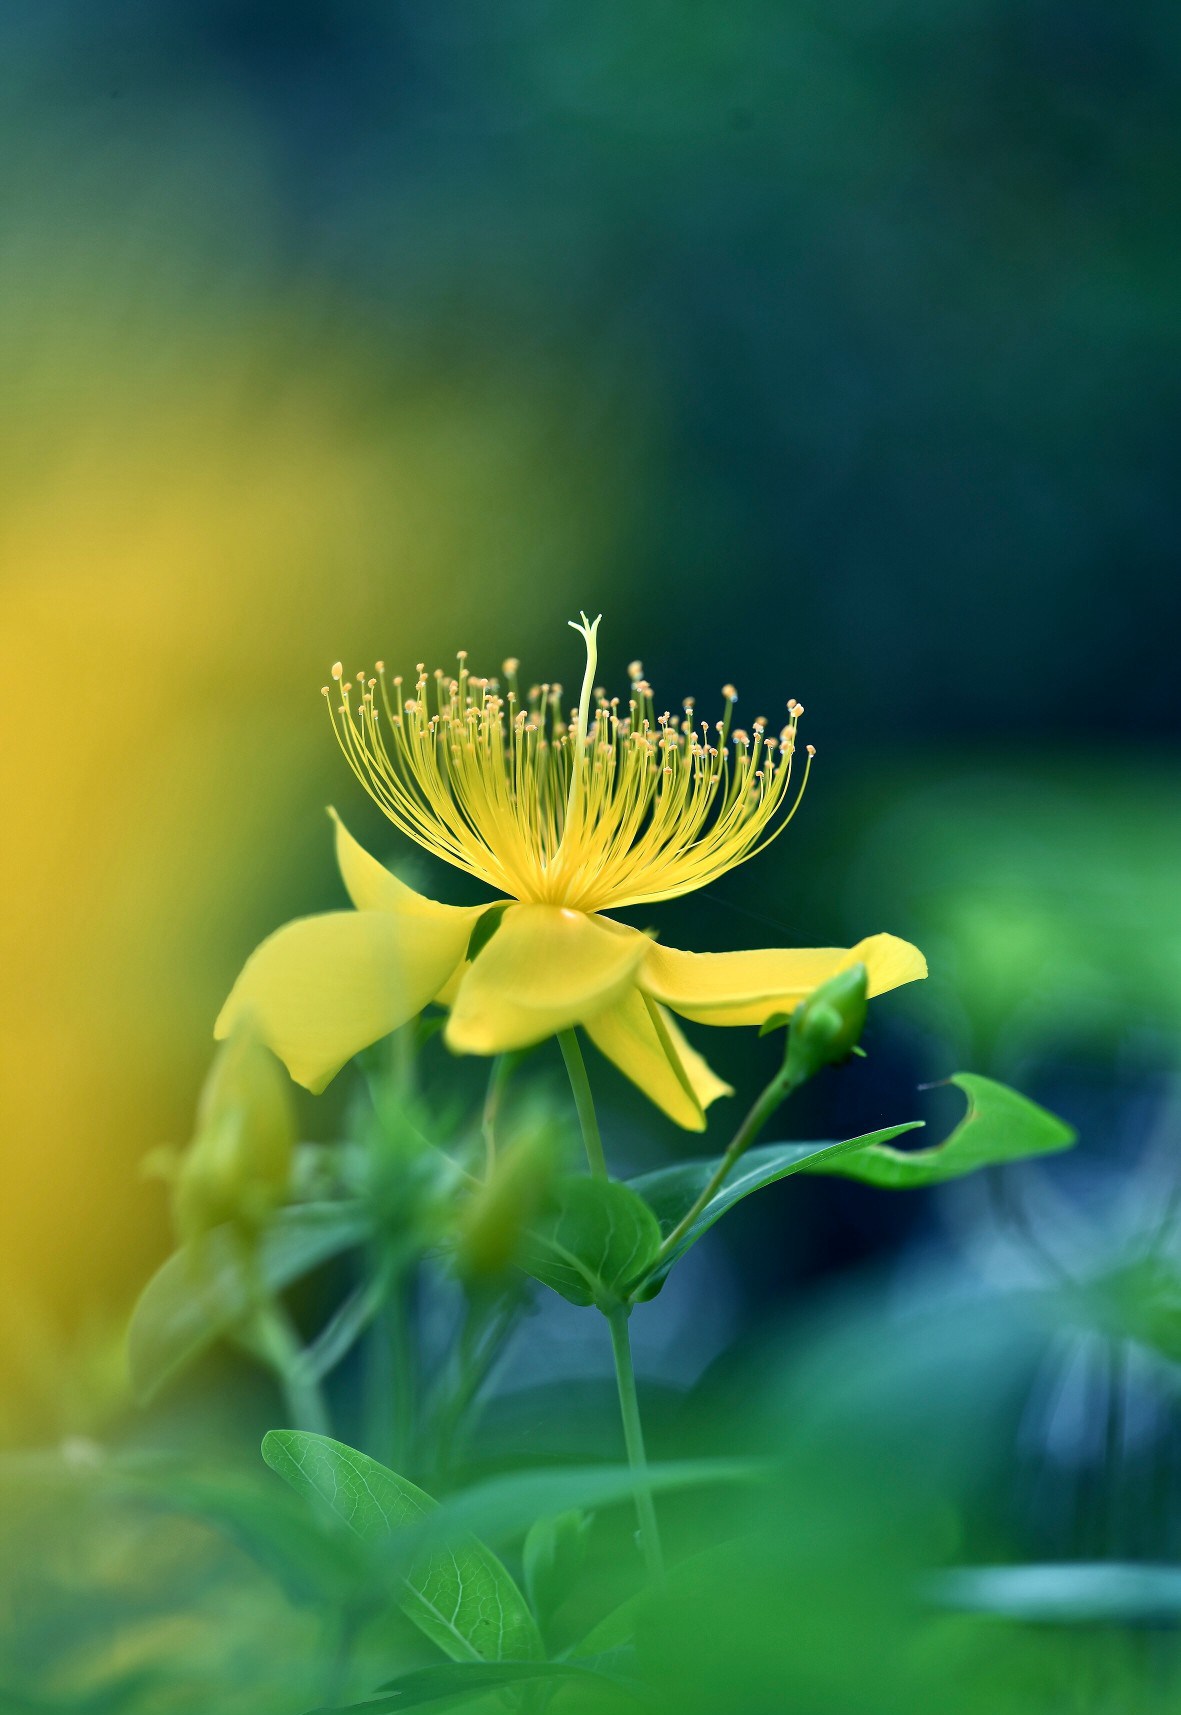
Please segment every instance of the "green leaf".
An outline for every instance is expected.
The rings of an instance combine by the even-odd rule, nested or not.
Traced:
[[[536,1624],[518,1587],[499,1559],[480,1541],[466,1533],[418,1555],[405,1571],[399,1601],[405,1613],[445,1654],[457,1661],[537,1660],[544,1654]],[[305,1432],[281,1430],[268,1432],[261,1447],[265,1461],[303,1497],[319,1502],[367,1544],[376,1544],[432,1514],[438,1503],[409,1481],[363,1454],[329,1438]]]
[[[650,1298],[663,1282],[673,1265],[735,1204],[762,1187],[809,1168],[810,1164],[874,1146],[921,1126],[921,1122],[909,1122],[844,1141],[784,1143],[761,1146],[747,1152],[676,1245],[651,1268],[634,1276],[632,1290]],[[720,1166],[722,1157],[686,1162],[647,1174],[628,1182],[654,1214],[663,1237],[674,1231],[699,1197]]]
[[[537,1518],[578,1509],[599,1511],[614,1505],[635,1502],[635,1474],[626,1463],[551,1467],[496,1474],[448,1497],[421,1527],[424,1542],[439,1543],[464,1530],[499,1543],[521,1536]],[[656,1494],[714,1485],[749,1484],[766,1479],[767,1467],[748,1459],[704,1459],[655,1463],[647,1467],[647,1481]]]
[[[533,1610],[542,1625],[546,1627],[574,1587],[586,1561],[591,1515],[579,1507],[535,1519],[525,1538],[522,1554],[524,1581]]]
[[[946,1080],[966,1093],[969,1112],[943,1144],[915,1151],[899,1151],[878,1143],[851,1156],[807,1167],[807,1171],[840,1174],[885,1188],[902,1189],[941,1183],[989,1166],[1065,1149],[1075,1142],[1076,1133],[1065,1122],[1006,1086],[977,1074],[959,1073]]]
[[[470,1697],[481,1691],[493,1691],[525,1681],[553,1681],[561,1679],[576,1679],[603,1688],[609,1686],[635,1694],[634,1685],[623,1677],[587,1665],[568,1662],[504,1661],[496,1663],[455,1662],[418,1669],[402,1675],[379,1688],[382,1694],[358,1704],[312,1711],[310,1715],[375,1715],[421,1706],[447,1698]]]
[[[1175,1623],[1181,1615],[1181,1566],[1108,1562],[997,1566],[957,1569],[940,1575],[928,1586],[930,1596],[941,1606],[1037,1624],[1070,1625]]]
[[[250,1312],[252,1293],[241,1240],[230,1227],[219,1227],[206,1235],[199,1247],[187,1246],[170,1256],[148,1283],[134,1308],[128,1333],[128,1359],[133,1390],[141,1403],[146,1403],[170,1377]],[[331,1202],[296,1205],[280,1210],[261,1238],[253,1263],[260,1284],[271,1293],[280,1292],[323,1262],[363,1242],[369,1231],[369,1216],[360,1203]]]
[[[633,1645],[639,1620],[652,1603],[653,1593],[651,1589],[640,1589],[606,1614],[568,1651],[569,1659],[579,1660],[621,1650]]]
[[[247,1482],[228,1474],[165,1470],[127,1476],[120,1486],[130,1495],[160,1507],[198,1519],[221,1532],[273,1576],[293,1602],[322,1609],[325,1603],[362,1604],[373,1596],[371,1574],[338,1531],[329,1529],[292,1495],[266,1480]]]
[[[476,921],[470,936],[466,956],[468,961],[474,961],[500,927],[505,912],[510,902],[505,901],[488,907]]]
[[[656,1218],[645,1202],[625,1184],[596,1177],[570,1176],[555,1182],[555,1207],[526,1233],[517,1260],[522,1269],[576,1305],[608,1308],[624,1296],[627,1281],[644,1272],[654,1259],[661,1241]]]

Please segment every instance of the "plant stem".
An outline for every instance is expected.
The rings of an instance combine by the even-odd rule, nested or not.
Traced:
[[[743,1155],[765,1123],[797,1086],[797,1079],[789,1076],[784,1066],[753,1103],[723,1155],[717,1168],[692,1206],[662,1242],[657,1257],[657,1262],[669,1254],[690,1229],[726,1179],[736,1162]]]
[[[414,1345],[413,1280],[407,1271],[401,1271],[396,1278],[389,1298],[387,1323],[391,1370],[393,1421],[391,1425],[395,1468],[404,1472],[413,1462],[415,1432],[415,1396],[416,1382]]]
[[[649,1479],[629,1333],[629,1307],[619,1304],[606,1313],[611,1334],[617,1386],[627,1456],[635,1483],[635,1496],[641,1544],[651,1578],[658,1585],[663,1584],[665,1574],[663,1556],[653,1496]]]
[[[255,1312],[255,1325],[261,1350],[281,1385],[288,1413],[295,1428],[320,1434],[329,1434],[331,1426],[323,1393],[304,1357],[293,1327],[283,1307],[274,1299],[260,1303]]]
[[[590,1086],[581,1049],[574,1028],[569,1028],[559,1033],[558,1037],[577,1110],[591,1173],[604,1178],[608,1177],[607,1168]]]
[[[503,1090],[507,1081],[512,1062],[507,1054],[500,1054],[493,1059],[486,1092],[482,1116],[482,1131],[485,1147],[485,1175],[490,1177],[496,1160],[496,1144],[495,1129]]]

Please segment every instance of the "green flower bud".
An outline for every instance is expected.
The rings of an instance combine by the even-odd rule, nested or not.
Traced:
[[[526,1589],[535,1612],[544,1620],[550,1618],[571,1592],[586,1562],[591,1516],[579,1509],[540,1518],[530,1528],[523,1546],[523,1567]]]
[[[194,1137],[177,1170],[173,1195],[174,1218],[182,1239],[195,1240],[215,1226],[231,1223],[248,1235],[256,1234],[283,1198],[290,1184],[296,1135],[296,1121],[289,1082],[279,1063],[244,1019],[220,1047],[201,1093]]]
[[[825,1066],[845,1059],[854,1051],[862,1032],[867,1010],[868,973],[865,964],[858,963],[839,973],[815,990],[795,1009],[790,1021],[785,1067],[789,1079],[796,1084],[805,1082]]]
[[[548,1197],[556,1168],[556,1151],[551,1123],[539,1117],[499,1153],[491,1172],[467,1202],[460,1221],[456,1257],[459,1273],[471,1283],[495,1279],[511,1266],[524,1233],[540,1213]]]

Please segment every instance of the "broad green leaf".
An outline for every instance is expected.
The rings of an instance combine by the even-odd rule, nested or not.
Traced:
[[[632,1681],[619,1675],[619,1669],[631,1665],[627,1659],[611,1664],[617,1671],[611,1672],[585,1664],[566,1662],[510,1661],[494,1663],[455,1662],[414,1670],[380,1687],[378,1695],[361,1703],[312,1711],[310,1715],[381,1715],[453,1698],[457,1699],[530,1681],[578,1680],[603,1690],[610,1688],[636,1696]]]
[[[568,1652],[569,1659],[578,1660],[597,1657],[627,1648],[634,1643],[638,1622],[653,1600],[652,1589],[641,1589],[609,1612],[592,1627]]]
[[[634,1501],[635,1477],[627,1463],[543,1468],[498,1474],[448,1497],[421,1527],[425,1541],[436,1542],[461,1531],[470,1532],[499,1543],[521,1536],[537,1518],[578,1509],[597,1510]],[[766,1476],[766,1467],[755,1461],[742,1459],[705,1459],[654,1463],[648,1467],[648,1481],[655,1494],[713,1485],[757,1482]]]
[[[598,1305],[606,1308],[624,1296],[627,1281],[647,1271],[660,1245],[660,1231],[655,1217],[645,1202],[625,1184],[596,1177],[570,1176],[557,1181],[554,1189],[555,1207],[525,1234],[517,1260],[523,1270],[578,1306]]]
[[[169,1378],[250,1312],[252,1292],[241,1243],[232,1229],[223,1226],[208,1233],[198,1249],[187,1246],[170,1256],[148,1283],[134,1308],[128,1333],[128,1359],[133,1390],[140,1401],[147,1402]],[[263,1288],[278,1293],[325,1261],[361,1243],[369,1231],[369,1216],[361,1204],[332,1202],[296,1205],[282,1209],[262,1236],[252,1265]]]
[[[763,1187],[808,1168],[810,1164],[874,1146],[921,1126],[921,1122],[909,1122],[844,1141],[771,1144],[749,1150],[741,1159],[707,1205],[670,1251],[646,1271],[633,1275],[633,1290],[648,1298],[658,1289],[674,1264],[736,1203]],[[638,1177],[628,1183],[654,1213],[663,1237],[673,1232],[693,1206],[721,1164],[721,1158],[685,1162]]]
[[[931,1597],[942,1606],[1033,1623],[1063,1625],[1174,1623],[1181,1617],[1181,1566],[1109,1562],[1014,1565],[956,1569],[938,1576],[928,1587]]]
[[[583,1509],[577,1508],[536,1518],[526,1534],[522,1552],[522,1563],[525,1587],[533,1610],[542,1626],[546,1627],[573,1589],[586,1561],[591,1515]]]
[[[222,1533],[274,1577],[294,1603],[322,1608],[325,1602],[360,1604],[373,1597],[370,1572],[339,1532],[327,1528],[294,1496],[266,1479],[246,1481],[226,1473],[165,1470],[125,1477],[118,1487],[129,1495],[161,1508],[196,1518]]]
[[[543,1653],[537,1626],[518,1587],[499,1559],[477,1538],[465,1533],[416,1556],[405,1572],[400,1603],[408,1617],[454,1661],[538,1660]],[[268,1432],[262,1446],[264,1460],[300,1494],[324,1505],[366,1544],[375,1544],[425,1519],[438,1505],[428,1494],[371,1458],[329,1438],[305,1432],[281,1430]]]
[[[968,1113],[943,1144],[914,1151],[899,1151],[880,1143],[851,1155],[809,1165],[806,1171],[838,1174],[886,1188],[903,1189],[941,1183],[989,1166],[1065,1149],[1075,1142],[1076,1133],[1065,1122],[1006,1086],[977,1074],[959,1073],[946,1080],[963,1091],[968,1101]]]

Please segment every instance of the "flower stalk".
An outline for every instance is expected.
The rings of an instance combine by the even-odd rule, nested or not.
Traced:
[[[631,1348],[629,1328],[630,1306],[619,1303],[607,1315],[611,1336],[616,1378],[627,1457],[633,1477],[641,1546],[651,1579],[658,1587],[663,1584],[665,1576],[663,1553],[647,1462]]]
[[[603,1178],[609,1177],[595,1108],[581,1048],[574,1029],[566,1029],[559,1034],[559,1040],[577,1111],[590,1170],[593,1175]]]

